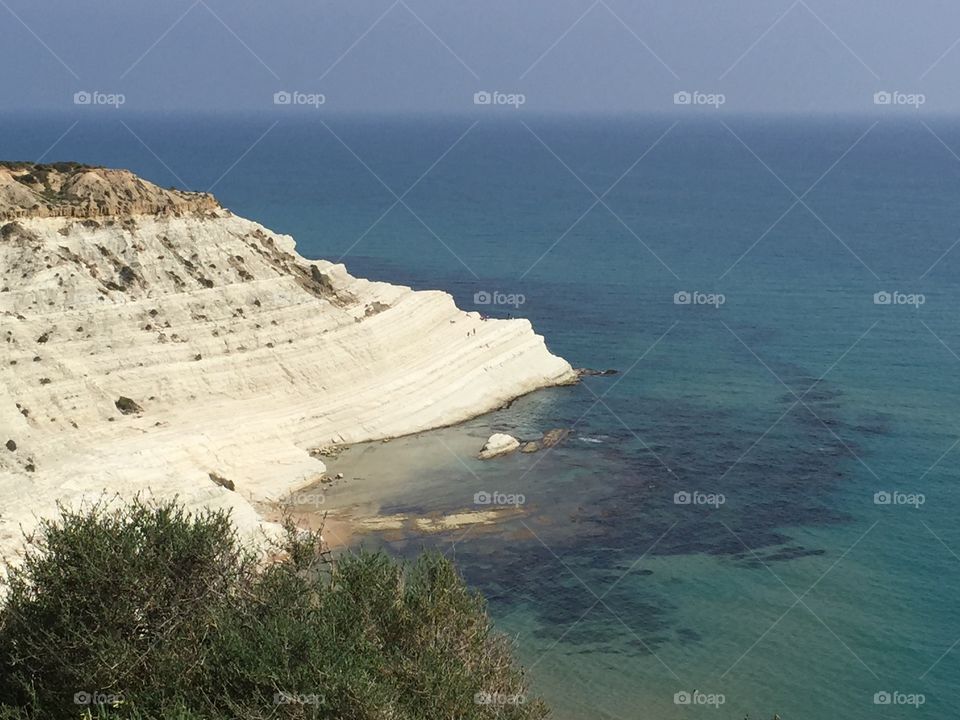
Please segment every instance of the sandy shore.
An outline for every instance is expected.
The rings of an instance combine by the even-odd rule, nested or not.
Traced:
[[[324,536],[331,548],[354,547],[373,535],[388,541],[447,533],[474,526],[471,534],[495,531],[497,524],[525,515],[523,508],[482,506],[473,503],[473,495],[483,483],[473,474],[481,470],[476,455],[498,420],[496,412],[462,424],[383,442],[364,443],[345,447],[338,457],[325,459],[330,477],[344,476],[326,483],[319,483],[290,495],[285,505],[297,522],[317,529],[325,519]],[[440,493],[450,494],[452,488],[460,488],[443,511],[409,505],[410,497],[433,497]]]

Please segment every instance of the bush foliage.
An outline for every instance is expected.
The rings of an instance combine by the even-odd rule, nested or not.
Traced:
[[[227,513],[212,510],[191,515],[175,502],[135,501],[127,505],[104,501],[81,511],[62,509],[58,520],[45,522],[28,542],[25,560],[10,572],[0,610],[0,720],[103,718],[121,720],[256,720],[268,718],[327,718],[340,720],[469,719],[501,718],[523,720],[548,716],[542,701],[527,697],[523,675],[513,662],[508,644],[492,630],[482,598],[468,590],[449,560],[430,553],[408,566],[377,553],[345,554],[334,563],[325,562],[318,534],[303,533],[289,524],[284,541],[269,554],[271,562],[243,548]]]

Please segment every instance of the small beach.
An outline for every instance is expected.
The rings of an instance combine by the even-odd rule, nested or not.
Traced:
[[[286,499],[293,514],[308,520],[326,514],[326,538],[333,549],[365,544],[378,546],[384,543],[405,547],[418,542],[453,543],[468,527],[471,535],[502,532],[498,526],[530,515],[523,492],[525,473],[539,462],[538,453],[514,453],[507,457],[479,460],[477,455],[491,433],[499,431],[517,433],[525,439],[536,440],[545,431],[522,425],[522,418],[543,405],[545,398],[534,396],[518,399],[510,409],[494,412],[454,426],[388,440],[338,447],[335,457],[322,457],[327,467],[327,481],[312,485]],[[523,496],[517,504],[494,504],[494,493]],[[481,476],[491,477],[491,470],[497,478],[505,472],[515,476],[513,482],[505,480],[492,488]],[[484,493],[492,495],[488,504],[476,497]]]

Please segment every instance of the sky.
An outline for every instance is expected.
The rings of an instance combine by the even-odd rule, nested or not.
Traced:
[[[4,111],[77,110],[77,106],[131,112],[317,112],[428,113],[520,112],[609,114],[665,112],[816,113],[960,113],[960,4],[953,0],[563,0],[173,0],[0,0],[0,100]]]

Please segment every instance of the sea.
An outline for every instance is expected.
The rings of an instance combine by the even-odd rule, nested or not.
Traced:
[[[739,116],[724,113],[605,117],[532,115],[522,111],[456,116],[346,116],[289,108],[277,115],[219,116],[140,115],[117,111],[65,115],[1,116],[0,158],[80,162],[128,168],[160,185],[211,191],[232,211],[294,236],[303,255],[343,262],[352,274],[452,293],[461,307],[495,317],[527,317],[552,350],[577,366],[618,372],[539,392],[462,427],[397,445],[396,452],[450,457],[418,469],[416,482],[390,484],[379,511],[438,516],[512,503],[504,522],[437,533],[372,533],[364,542],[404,557],[432,548],[453,556],[469,584],[487,597],[497,630],[510,636],[534,693],[543,694],[560,720],[774,717],[808,720],[957,717],[960,703],[960,528],[957,521],[960,448],[960,121],[917,115],[818,117]],[[495,430],[532,438],[551,428],[572,428],[569,438],[549,451],[476,461],[476,443]]]

